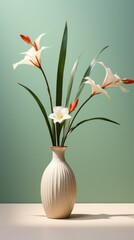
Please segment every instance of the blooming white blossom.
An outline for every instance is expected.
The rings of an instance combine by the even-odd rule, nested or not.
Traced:
[[[53,114],[52,112],[49,116],[49,118],[53,119],[54,123],[59,122],[57,123],[62,123],[64,120],[69,119],[72,117],[69,115],[69,111],[68,108],[65,108],[61,106],[55,106],[53,109]]]
[[[40,67],[41,55],[42,50],[46,49],[48,47],[41,47],[40,49],[40,42],[41,38],[46,34],[44,33],[42,34],[35,40],[33,44],[32,43],[30,39],[28,43],[27,41],[23,39],[25,41],[29,44],[33,45],[32,46],[27,52],[21,53],[25,55],[24,59],[14,64],[13,63],[13,67],[15,70],[17,66],[22,64],[26,64],[38,67]],[[31,38],[25,37],[29,39]]]
[[[113,74],[110,68],[108,68],[103,64],[105,63],[99,62],[104,68],[106,72],[105,77],[102,84],[102,88],[105,88],[103,89],[113,87],[118,87],[124,92],[128,92],[128,90],[121,85],[122,81],[120,77],[116,74]]]
[[[94,80],[93,80],[89,77],[85,77],[85,81],[86,79],[87,81],[86,80],[85,83],[90,84],[92,88],[91,95],[94,95],[102,93],[106,95],[108,98],[109,96],[106,90],[103,89],[99,84],[95,84]]]

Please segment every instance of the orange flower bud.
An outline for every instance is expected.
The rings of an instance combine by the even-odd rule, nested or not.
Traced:
[[[32,44],[31,39],[27,36],[23,36],[25,35],[20,34],[20,36],[26,43],[31,44]]]
[[[76,99],[75,100],[73,103],[70,103],[69,108],[69,112],[70,114],[73,110],[74,111],[78,104],[79,99],[78,98]]]
[[[128,79],[126,78],[121,81],[125,84],[133,84],[134,82],[134,80]]]

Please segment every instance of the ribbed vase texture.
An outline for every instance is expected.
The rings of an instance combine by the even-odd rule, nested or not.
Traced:
[[[47,217],[50,218],[68,218],[70,215],[72,211],[75,202],[76,194],[76,181],[73,172],[65,160],[64,155],[66,147],[51,147],[53,156],[52,155],[52,160],[48,166],[45,170],[42,177],[41,184],[41,197],[44,209]]]

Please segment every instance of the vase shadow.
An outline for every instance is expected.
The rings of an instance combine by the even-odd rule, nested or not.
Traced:
[[[134,219],[134,214],[102,214],[104,213],[100,214],[74,214],[72,213],[70,217],[71,218],[61,219],[62,220],[67,220],[67,221],[71,220],[75,221],[80,220],[96,220],[109,219],[115,217],[129,217]],[[47,218],[45,214],[42,214],[38,215],[34,215],[35,217],[39,217],[43,218],[41,217]]]
[[[101,213],[103,214],[71,214],[70,219],[73,220],[98,220],[105,219],[109,219],[113,217],[129,217],[134,219],[134,214],[105,214]]]

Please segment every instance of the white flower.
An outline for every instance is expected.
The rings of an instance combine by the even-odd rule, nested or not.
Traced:
[[[14,64],[13,63],[13,67],[15,70],[17,66],[22,64],[26,64],[38,67],[40,67],[41,55],[42,50],[46,49],[48,47],[41,47],[40,49],[40,42],[41,38],[45,35],[44,33],[42,34],[35,40],[33,44],[31,44],[33,43],[29,41],[29,44],[33,45],[32,46],[27,52],[21,53],[26,55],[25,56],[24,59]]]
[[[88,81],[85,81],[85,83],[90,84],[92,88],[91,95],[94,95],[102,93],[106,95],[108,98],[109,96],[107,92],[107,91],[104,90],[100,85],[96,84],[95,85],[94,79],[93,81],[90,77],[86,77],[84,78]]]
[[[53,119],[54,123],[59,122],[57,123],[62,123],[64,120],[69,119],[72,117],[69,115],[69,111],[68,108],[65,108],[61,106],[55,106],[53,109],[53,113],[49,115],[49,118]]]
[[[122,82],[120,78],[117,74],[113,74],[110,68],[108,68],[103,64],[105,63],[99,62],[105,69],[106,73],[105,77],[102,84],[102,88],[118,87],[124,92],[128,92],[129,91],[125,88],[121,86],[121,82]]]

